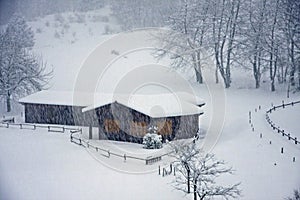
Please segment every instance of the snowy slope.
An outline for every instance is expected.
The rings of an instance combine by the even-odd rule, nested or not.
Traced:
[[[96,199],[137,199],[141,200],[160,199],[192,199],[192,196],[186,196],[182,193],[173,189],[170,183],[174,180],[171,176],[163,178],[156,173],[148,173],[136,175],[115,171],[100,162],[98,157],[83,148],[70,143],[68,134],[51,133],[41,130],[36,131],[0,128],[0,195],[6,199]],[[219,180],[225,184],[240,182],[244,200],[265,199],[279,200],[291,195],[292,191],[300,187],[300,148],[274,133],[264,119],[265,112],[271,104],[280,104],[282,100],[288,101],[283,91],[271,93],[264,88],[259,90],[231,88],[225,91],[221,90],[222,95],[212,96],[213,92],[208,90],[215,87],[201,86],[189,81],[192,77],[192,73],[174,75],[165,67],[164,75],[159,74],[156,78],[160,79],[168,74],[172,82],[172,89],[180,91],[189,88],[206,102],[204,108],[204,114],[201,118],[201,127],[205,130],[213,129],[217,122],[212,119],[222,119],[222,107],[225,113],[221,133],[215,141],[208,141],[209,136],[199,142],[199,146],[210,142],[214,145],[211,150],[218,158],[223,159],[237,171],[232,177],[227,176]],[[72,89],[81,66],[87,56],[98,44],[113,36],[101,35],[107,31],[105,27],[109,25],[113,32],[118,32],[118,27],[110,15],[108,8],[84,14],[85,22],[80,18],[76,20],[72,19],[73,13],[62,14],[64,21],[58,16],[52,15],[31,23],[36,32],[36,44],[34,51],[41,55],[54,70],[54,77],[50,84],[52,90],[68,90]],[[141,65],[150,66],[158,64],[157,60],[150,56],[149,50],[128,52],[125,57],[118,58],[108,70],[106,76],[99,85],[107,85],[106,89],[113,91],[122,91],[124,84],[127,88],[136,88],[132,92],[148,93],[154,91],[164,92],[169,88],[149,84],[141,89],[133,87],[140,84],[147,76],[142,76],[136,67]],[[295,133],[299,130],[299,109],[295,107],[272,114],[275,122]],[[114,166],[121,166],[125,169],[132,163],[124,163],[122,159],[112,159],[105,162]],[[249,74],[243,73],[239,78],[243,80],[245,88],[249,88]],[[130,148],[126,145],[114,143],[114,148],[135,151],[139,148]],[[248,121],[248,113],[252,110],[254,131]],[[142,162],[131,167],[143,171],[145,166]],[[105,17],[96,23],[92,22],[98,14]],[[291,99],[300,99],[299,94],[292,94]],[[254,111],[260,104],[263,109],[256,113]],[[280,148],[284,146],[284,154],[280,153]],[[169,65],[164,61],[160,61],[163,66]],[[292,157],[296,157],[296,162],[292,162]],[[134,80],[138,81],[131,84],[130,80]],[[222,97],[217,102],[215,97]],[[100,161],[105,160],[102,156]],[[223,104],[216,105],[216,102]]]

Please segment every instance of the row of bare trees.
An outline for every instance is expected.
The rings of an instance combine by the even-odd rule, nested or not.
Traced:
[[[232,79],[231,71],[233,67],[241,67],[253,70],[252,71],[256,89],[260,87],[261,79],[262,75],[268,71],[271,91],[275,91],[276,82],[281,83],[287,82],[296,89],[300,90],[300,53],[299,49],[300,41],[300,2],[291,0],[248,0],[244,1],[236,0],[180,0],[180,4],[169,18],[168,24],[171,29],[169,33],[161,37],[163,47],[160,51],[160,55],[173,54],[173,66],[180,67],[192,66],[196,73],[196,78],[199,83],[203,82],[201,70],[206,56],[202,55],[203,50],[209,53],[214,62],[216,72],[215,74],[216,82],[219,82],[219,74],[223,80],[226,88],[230,88]]]
[[[222,79],[226,88],[230,88],[232,81],[232,68],[242,68],[252,72],[255,87],[258,88],[261,86],[262,77],[268,77],[270,88],[274,92],[277,84],[286,83],[295,89],[300,90],[300,2],[293,0],[189,0],[158,1],[114,0],[112,6],[114,15],[119,19],[124,29],[151,26],[166,26],[171,30],[160,38],[163,48],[158,51],[158,56],[163,56],[168,55],[172,58],[174,67],[188,67],[194,70],[197,83],[203,83],[202,69],[207,58],[213,59],[213,67],[215,71],[215,77],[217,84]],[[206,55],[203,54],[205,49]]]

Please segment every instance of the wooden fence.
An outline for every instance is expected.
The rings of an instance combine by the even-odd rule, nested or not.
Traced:
[[[280,134],[284,137],[287,137],[288,140],[295,141],[293,142],[297,145],[300,142],[297,137],[292,137],[292,134],[290,133],[286,133],[285,130],[282,129],[278,126],[270,119],[269,114],[270,114],[274,111],[275,111],[280,108],[284,109],[285,107],[289,106],[293,106],[300,103],[300,101],[298,101],[287,103],[285,104],[283,100],[282,103],[282,104],[277,106],[273,106],[273,107],[266,111],[266,119],[269,124],[273,130],[278,131],[276,132]]]
[[[88,141],[80,137],[80,136],[78,133],[78,131],[72,131],[70,137],[71,142],[72,142],[78,145],[95,150],[95,151],[100,153],[103,156],[109,158],[112,156],[115,156],[120,158],[124,160],[125,162],[127,159],[131,159],[140,161],[145,162],[146,165],[148,165],[161,161],[163,156],[167,156],[168,155],[167,153],[162,155],[152,157],[142,158],[131,156],[125,154],[121,154],[113,152],[108,149],[101,148],[101,147],[90,144]]]
[[[0,123],[0,127],[8,128],[12,127],[21,128],[19,129],[24,129],[35,130],[39,128],[43,129],[47,129],[49,133],[50,132],[55,132],[64,133],[67,131],[75,131],[82,130],[76,127],[67,127],[56,125],[51,125],[39,124],[21,123],[14,123],[3,121],[1,122]]]
[[[55,132],[64,133],[67,131],[71,132],[70,133],[70,140],[71,142],[84,147],[93,149],[98,152],[99,152],[104,156],[109,158],[110,156],[114,156],[119,157],[125,160],[126,162],[126,159],[130,159],[139,160],[145,162],[146,165],[152,164],[161,160],[163,156],[169,155],[167,154],[161,155],[153,157],[144,158],[140,158],[124,154],[120,154],[113,152],[110,151],[110,150],[95,146],[91,144],[86,140],[82,138],[81,137],[82,133],[82,129],[81,128],[73,127],[67,127],[56,125],[33,124],[25,123],[13,123],[14,120],[7,120],[5,121],[1,121],[0,123],[0,127],[7,128],[15,127],[17,128],[24,129],[35,130],[39,128],[47,129],[49,133],[50,132]]]

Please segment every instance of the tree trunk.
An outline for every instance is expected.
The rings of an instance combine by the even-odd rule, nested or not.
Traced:
[[[187,182],[188,192],[186,193],[190,193],[190,171],[188,168],[187,173]]]
[[[216,84],[218,84],[219,83],[218,70],[217,66],[215,72],[215,76]]]
[[[298,65],[298,90],[300,90],[300,65]]]
[[[11,112],[11,95],[9,91],[8,91],[6,96],[6,100],[7,112]]]
[[[196,64],[197,68],[196,72],[197,70],[196,74],[197,72],[196,76],[197,74],[197,81],[201,84],[203,83],[203,79],[201,66],[201,62],[200,58],[201,60],[200,52],[197,51],[196,54],[197,63]]]
[[[195,68],[194,67],[196,76],[196,81],[201,84],[203,83],[203,79],[201,71],[200,72]]]
[[[194,190],[193,194],[194,196],[194,200],[197,200],[197,182],[195,179],[193,188]]]
[[[275,87],[274,78],[271,82],[271,91],[274,92],[275,91]]]

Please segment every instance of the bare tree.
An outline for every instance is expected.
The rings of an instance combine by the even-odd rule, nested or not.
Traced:
[[[255,0],[250,0],[246,2],[248,7],[244,8],[245,12],[245,15],[243,20],[245,25],[242,33],[244,36],[244,40],[242,44],[246,47],[243,50],[246,55],[245,57],[248,59],[252,66],[253,75],[255,82],[255,87],[259,89],[262,74],[265,70],[263,56],[264,58],[264,53],[263,48],[265,45],[265,34],[266,16],[266,12],[267,6],[266,4],[267,0],[263,0],[259,1]]]
[[[202,62],[205,58],[202,52],[208,45],[207,40],[205,40],[206,34],[208,34],[209,26],[210,12],[212,4],[207,0],[181,0],[179,6],[175,8],[173,14],[169,17],[168,24],[171,30],[165,34],[160,37],[160,40],[163,45],[162,50],[161,48],[158,55],[163,56],[169,54],[173,61],[172,65],[178,68],[190,66],[193,70],[194,69],[196,81],[203,84],[202,67]]]
[[[236,33],[238,22],[239,13],[241,2],[240,4],[240,0],[231,0],[233,1],[225,0],[214,0],[212,24],[212,39],[215,61],[217,70],[219,71],[223,79],[226,88],[229,88],[231,84],[231,67],[233,60],[232,55],[233,57],[233,51],[235,47],[234,43],[236,38]]]
[[[7,26],[6,30],[0,33],[0,46],[1,50],[0,57],[0,96],[5,97],[6,102],[7,112],[11,112],[11,98],[21,96],[27,94],[36,90],[40,90],[46,85],[48,80],[52,76],[52,71],[48,72],[45,72],[45,64],[39,61],[37,57],[29,52],[34,43],[33,38],[33,33],[26,23],[22,17],[16,15]]]
[[[289,0],[282,0],[280,6],[282,9],[281,11],[284,23],[284,27],[283,27],[285,35],[287,41],[286,46],[288,54],[289,76],[289,81],[291,85],[292,86],[296,86],[296,82],[295,79],[297,71],[298,71],[298,89],[300,89],[300,69],[299,65],[300,61],[300,33],[299,29],[300,23],[300,3],[299,1]]]
[[[288,197],[287,200],[300,200],[300,190],[294,190],[294,193],[292,197]]]
[[[174,152],[175,163],[177,174],[175,182],[175,188],[182,191],[186,193],[190,193],[190,188],[194,189],[193,190],[193,196],[195,200],[199,197],[200,200],[206,199],[210,199],[213,197],[221,196],[227,199],[232,198],[236,198],[240,196],[241,192],[239,188],[240,183],[228,186],[224,186],[216,184],[216,178],[224,174],[232,174],[233,172],[232,167],[226,167],[224,161],[217,160],[213,154],[206,154],[200,149],[198,149],[195,143],[178,143],[175,145],[173,145],[175,154]]]

